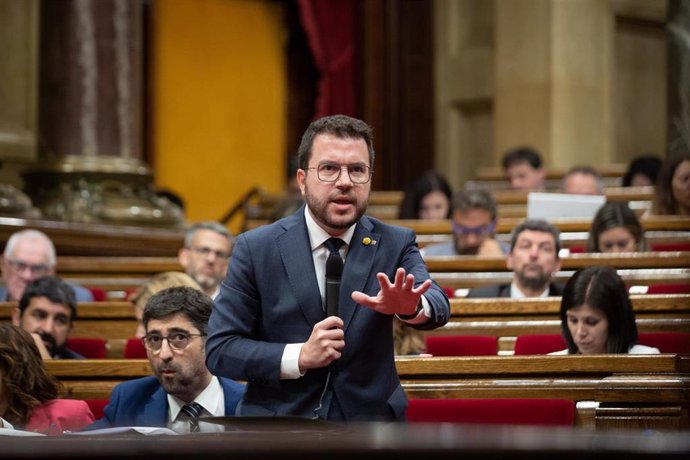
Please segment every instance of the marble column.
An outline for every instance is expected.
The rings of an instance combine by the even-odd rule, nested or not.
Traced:
[[[690,150],[690,0],[670,0],[668,11],[668,74],[667,78],[668,126],[667,134],[668,138],[668,153],[683,152]]]
[[[182,211],[166,199],[157,197],[153,190],[151,174],[142,159],[143,59],[143,0],[41,0],[40,16],[38,132],[39,162],[23,174],[27,191],[46,218],[71,221],[169,225],[183,223]]]

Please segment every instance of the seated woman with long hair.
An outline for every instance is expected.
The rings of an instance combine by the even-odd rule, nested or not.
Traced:
[[[644,251],[648,250],[643,228],[635,214],[629,207],[626,202],[606,202],[597,212],[592,223],[587,244],[587,252],[598,253],[614,253]]]
[[[562,297],[560,311],[562,332],[569,348],[550,354],[590,354],[613,353],[642,354],[659,354],[659,349],[637,344],[638,334],[631,302],[625,285],[615,269],[605,266],[591,266],[577,271],[567,282]]]
[[[61,434],[65,431],[76,431],[93,422],[94,418],[86,402],[79,400],[57,399],[60,391],[60,383],[44,369],[40,354],[30,334],[20,328],[7,324],[0,324],[0,427],[21,429],[51,435]]]

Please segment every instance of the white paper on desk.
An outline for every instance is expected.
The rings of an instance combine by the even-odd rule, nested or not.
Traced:
[[[71,435],[96,435],[121,434],[130,432],[134,432],[145,435],[178,435],[178,433],[168,428],[162,427],[132,426],[127,426],[123,427],[115,427],[68,433]]]
[[[41,436],[45,436],[44,434],[27,431],[8,428],[0,428],[0,436],[7,436],[26,437]]]

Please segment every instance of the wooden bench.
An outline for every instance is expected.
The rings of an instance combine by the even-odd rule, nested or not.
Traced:
[[[514,273],[507,271],[498,271],[496,272],[430,272],[431,276],[437,283],[443,287],[454,289],[466,289],[494,284],[510,283]],[[690,284],[690,268],[672,268],[668,269],[619,269],[618,273],[628,286],[648,286],[656,284],[680,284],[685,285]],[[552,281],[559,283],[565,283],[573,274],[574,270],[562,270],[552,274]]]
[[[476,169],[475,177],[479,180],[500,180],[507,181],[505,172],[501,166],[481,166]],[[602,177],[607,177],[620,178],[627,172],[628,165],[624,163],[612,163],[605,165],[597,165],[596,169]],[[562,179],[569,168],[557,167],[548,167],[546,171],[546,177],[549,179]]]
[[[417,235],[433,235],[452,234],[451,224],[450,220],[412,220],[387,220],[386,223],[409,228],[415,231]],[[686,231],[690,230],[690,217],[665,215],[663,216],[645,216],[640,221],[645,231],[664,230]],[[562,232],[589,232],[591,225],[591,219],[555,219],[550,222]],[[520,218],[502,218],[498,220],[496,232],[499,234],[509,234],[512,230],[515,227],[525,219]]]
[[[399,359],[396,364],[405,391],[410,398],[555,398],[572,400],[578,403],[577,425],[597,428],[676,429],[688,429],[688,404],[690,400],[690,357],[674,355],[599,355],[595,356],[528,356],[490,357],[426,358],[418,357]]]
[[[610,254],[606,253],[589,253],[571,254],[567,257],[561,259],[561,269],[566,270],[575,270],[593,265],[608,265],[620,269],[641,269],[686,268],[690,267],[690,252],[684,251],[666,251],[664,252],[646,252]],[[505,257],[471,256],[437,256],[424,258],[429,271],[434,273],[445,272],[489,272],[508,271]]]
[[[503,298],[481,299],[451,299],[451,319],[444,327],[425,332],[429,335],[485,335],[499,337],[499,354],[510,354],[514,348],[515,338],[520,335],[531,334],[561,334],[560,309],[560,297],[515,299]],[[635,313],[638,330],[642,332],[683,332],[690,333],[690,294],[676,294],[672,295],[630,295]]]
[[[690,365],[687,357],[666,354],[658,355],[540,356],[433,358],[412,357],[396,359],[396,365],[404,388],[409,398],[555,398],[572,400],[578,403],[578,425],[597,428],[688,429],[687,407],[690,400]],[[55,360],[45,362],[46,370],[60,380],[64,387],[64,397],[80,399],[107,399],[116,384],[129,379],[152,375],[147,360]]]
[[[37,219],[24,219],[4,217],[0,217],[0,250],[4,249],[5,243],[13,233],[29,228],[40,230],[49,236],[55,245],[57,253],[61,256],[73,255],[86,256],[175,256],[183,245],[184,235],[184,229],[180,228],[145,227],[137,226],[62,222]]]

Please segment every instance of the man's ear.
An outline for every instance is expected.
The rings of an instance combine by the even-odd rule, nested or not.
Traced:
[[[21,324],[21,310],[17,307],[15,307],[12,311],[11,315],[12,319],[12,325],[19,327]]]
[[[178,252],[178,260],[181,266],[185,269],[186,269],[189,264],[189,249],[185,248],[181,248]]]
[[[507,255],[506,260],[506,264],[507,268],[511,271],[513,270],[513,266],[512,251]]]
[[[300,169],[298,169],[296,175],[297,183],[299,187],[302,196],[306,195],[305,194],[305,188],[306,174],[304,170]]]

